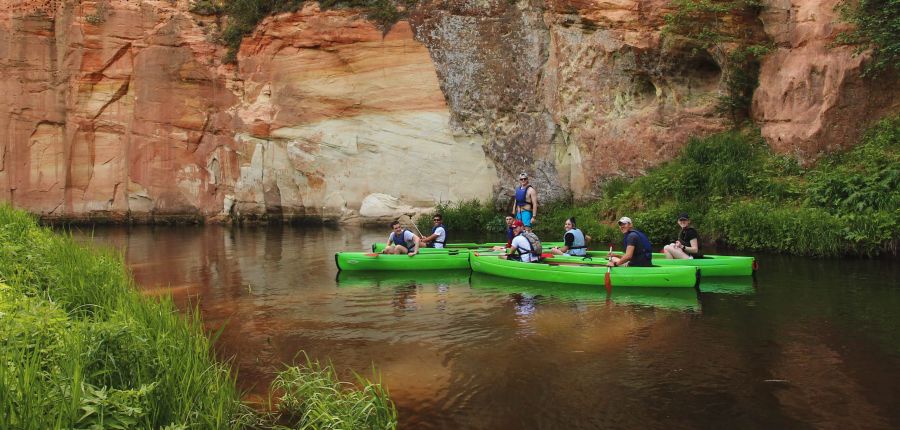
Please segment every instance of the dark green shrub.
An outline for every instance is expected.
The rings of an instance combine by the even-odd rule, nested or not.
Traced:
[[[890,73],[900,70],[900,3],[896,0],[842,0],[836,7],[842,18],[856,27],[852,30],[837,35],[836,42],[840,44],[853,45],[857,47],[856,54],[872,49],[872,60],[864,66],[864,76],[873,76],[883,73]]]

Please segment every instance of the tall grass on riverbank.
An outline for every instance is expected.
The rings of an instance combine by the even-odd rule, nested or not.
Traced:
[[[674,239],[678,228],[674,219],[679,212],[688,212],[704,240],[715,241],[740,249],[816,256],[896,254],[900,243],[900,117],[894,116],[878,122],[865,133],[860,144],[848,151],[830,155],[811,167],[802,167],[790,156],[772,154],[756,130],[733,131],[690,140],[680,156],[638,178],[618,178],[607,181],[602,190],[602,198],[587,203],[559,202],[541,205],[536,231],[544,240],[562,240],[564,219],[575,215],[580,228],[594,238],[593,247],[604,248],[609,243],[619,244],[622,237],[614,223],[621,216],[627,216],[659,246]],[[450,230],[455,225],[486,232],[502,233],[502,216],[489,205],[468,202],[463,205],[444,204],[440,209]]]
[[[0,292],[0,416],[9,428],[34,429],[61,428],[228,428],[237,411],[239,396],[227,367],[214,361],[210,355],[210,342],[204,335],[196,313],[182,317],[169,299],[151,300],[138,294],[120,256],[110,251],[93,251],[37,225],[31,216],[0,204],[0,279],[4,284]]]
[[[339,382],[331,365],[323,368],[316,362],[283,370],[276,380],[290,383],[274,384],[270,396],[275,399],[273,412],[257,413],[240,404],[233,375],[227,366],[212,359],[210,341],[204,334],[197,310],[183,316],[168,297],[150,298],[138,294],[120,255],[108,250],[92,250],[74,242],[71,238],[38,226],[33,217],[0,204],[0,429],[111,428],[219,429],[224,428],[396,428],[397,412],[381,384],[358,377],[361,388]]]

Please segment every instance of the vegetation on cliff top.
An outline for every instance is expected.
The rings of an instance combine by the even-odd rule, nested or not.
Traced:
[[[33,429],[66,428],[162,428],[166,429],[209,428],[286,428],[277,424],[289,422],[303,428],[395,428],[398,416],[382,385],[360,378],[361,390],[337,381],[333,368],[308,360],[305,366],[289,368],[278,375],[269,398],[281,397],[278,406],[269,405],[274,412],[259,414],[240,404],[234,377],[227,365],[215,362],[196,310],[185,317],[178,313],[170,298],[154,299],[139,295],[120,255],[113,252],[92,250],[38,225],[32,216],[0,204],[0,364],[0,428]]]
[[[772,48],[762,33],[755,30],[762,25],[758,22],[758,16],[763,6],[760,0],[739,0],[725,1],[703,0],[672,0],[673,11],[664,16],[665,24],[662,33],[667,47],[676,44],[686,44],[694,49],[709,52],[719,64],[723,73],[724,92],[719,98],[717,107],[719,112],[729,116],[734,124],[739,124],[748,117],[753,93],[757,86],[760,61]]]
[[[900,0],[842,0],[836,8],[844,20],[854,25],[854,29],[843,32],[837,36],[836,43],[852,45],[857,47],[856,54],[872,49],[872,59],[864,67],[864,76],[874,76],[883,73],[895,73],[900,70]]]
[[[636,179],[614,179],[604,184],[602,199],[585,203],[560,202],[541,206],[538,213],[540,222],[534,229],[546,240],[561,240],[564,219],[575,215],[581,228],[594,237],[596,246],[620,242],[621,236],[614,221],[622,216],[629,216],[657,247],[672,240],[677,232],[675,215],[687,211],[704,239],[747,251],[771,251],[799,255],[819,256],[896,254],[900,243],[900,115],[880,121],[866,132],[861,144],[846,152],[832,155],[806,169],[788,156],[772,154],[756,130],[732,131],[690,141],[680,156]],[[504,231],[503,215],[491,206],[472,201],[438,206],[450,231]],[[429,217],[420,226],[424,232]]]
[[[225,29],[220,36],[222,41],[228,48],[225,61],[234,63],[243,37],[250,33],[255,29],[259,22],[267,16],[279,13],[296,11],[309,1],[307,0],[233,0],[229,1],[221,0],[193,0],[190,6],[190,11],[202,15],[227,16],[227,23]],[[407,10],[414,6],[417,0],[320,0],[319,4],[322,9],[353,8],[363,11],[365,17],[374,23],[385,32],[405,15]]]

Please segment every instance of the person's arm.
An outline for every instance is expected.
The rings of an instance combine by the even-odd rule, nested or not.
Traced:
[[[561,252],[566,253],[574,243],[574,234],[570,233],[566,233],[564,236],[564,246],[560,248],[558,248]]]
[[[418,254],[421,243],[419,238],[417,235],[413,234],[414,242],[413,250],[410,250],[410,255]]]
[[[686,253],[691,254],[695,254],[699,252],[698,239],[696,238],[692,238],[694,239],[691,239],[688,247],[686,247],[682,245],[682,248]]]
[[[439,236],[437,233],[434,233],[426,237],[422,237],[421,240],[421,241],[426,243],[430,242],[434,240]]]
[[[528,192],[531,196],[531,201],[532,217],[531,215],[532,220],[536,219],[538,206],[537,194],[533,186],[532,188],[529,188]]]
[[[634,245],[628,245],[626,248],[625,252],[615,265],[616,266],[621,266],[630,261],[632,258],[635,247]]]

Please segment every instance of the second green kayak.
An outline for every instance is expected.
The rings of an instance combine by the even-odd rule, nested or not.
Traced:
[[[432,270],[441,270],[464,269],[469,268],[468,251],[459,250],[454,252],[434,253],[421,253],[411,256],[404,254],[399,255],[358,252],[339,252],[335,254],[335,261],[339,270],[356,271],[368,270],[377,271]]]
[[[554,263],[550,262],[538,263],[525,263],[518,261],[505,259],[495,254],[482,254],[473,251],[470,255],[471,268],[475,272],[516,279],[572,284],[604,286],[607,267],[593,264]],[[699,281],[699,273],[697,267],[685,266],[670,266],[666,267],[615,267],[610,269],[610,277],[613,288],[618,286],[627,287],[694,287]]]

